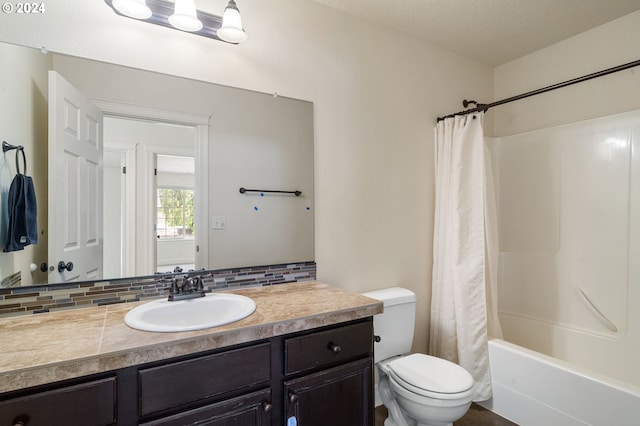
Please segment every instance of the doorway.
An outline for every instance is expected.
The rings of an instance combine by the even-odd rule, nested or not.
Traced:
[[[164,155],[158,154],[157,159],[156,213],[156,272],[181,272],[195,269],[195,233],[196,229],[195,216],[195,201],[196,197],[195,178],[195,160],[193,156],[182,156]]]
[[[184,270],[207,267],[208,259],[207,216],[206,212],[208,177],[206,167],[208,152],[208,117],[195,116],[97,101],[105,116],[104,132],[105,136],[105,227],[104,231],[105,253],[114,253],[114,256],[105,256],[105,276],[135,276],[172,271],[178,267]],[[169,194],[182,197],[182,205],[178,206],[160,198]],[[183,222],[178,224],[179,215]]]

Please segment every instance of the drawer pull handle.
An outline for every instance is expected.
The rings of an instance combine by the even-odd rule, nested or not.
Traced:
[[[289,401],[292,403],[296,403],[298,400],[298,395],[292,392],[293,393],[289,393]]]
[[[328,346],[328,348],[333,354],[338,355],[342,350],[341,346],[337,345],[332,342],[330,342]]]
[[[267,402],[263,402],[262,406],[263,410],[265,413],[269,413],[271,412],[273,407],[271,403]]]
[[[374,342],[379,343],[381,341],[381,337],[378,335],[374,335]]]

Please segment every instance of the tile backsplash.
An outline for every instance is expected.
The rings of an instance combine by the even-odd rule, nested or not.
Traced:
[[[106,281],[0,288],[0,317],[41,313],[59,310],[139,301],[148,298],[160,297],[168,293],[169,281],[160,275],[138,278],[126,278]],[[312,261],[283,264],[202,271],[201,275],[207,292],[223,289],[234,289],[242,287],[264,286],[316,279],[316,264]]]

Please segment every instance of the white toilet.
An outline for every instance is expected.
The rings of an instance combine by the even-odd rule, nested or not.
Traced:
[[[387,426],[452,426],[452,422],[462,417],[470,407],[473,393],[474,380],[466,370],[458,365],[443,359],[423,354],[409,354],[413,340],[416,297],[410,290],[398,287],[363,293],[368,297],[382,301],[384,305],[384,313],[374,316],[374,334],[380,338],[374,347],[374,360],[379,374],[378,391],[383,402],[390,414],[383,425]]]

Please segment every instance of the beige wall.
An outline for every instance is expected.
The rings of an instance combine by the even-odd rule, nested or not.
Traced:
[[[496,68],[494,79],[494,99],[502,99],[606,69],[640,59],[638,44],[640,37],[640,12],[636,12]],[[628,111],[640,108],[640,68],[631,69],[497,107],[493,111],[496,136],[504,136],[531,130]]]
[[[46,177],[47,165],[47,71],[50,66],[50,58],[37,51],[28,51],[9,45],[0,45],[0,141],[6,141],[13,145],[22,145],[27,159],[27,175],[34,175],[34,184],[38,206],[38,229],[47,229],[47,203],[41,201],[47,199],[47,181]],[[40,264],[47,261],[47,236],[41,234],[37,245],[28,246],[22,251],[3,253],[5,240],[0,242],[0,279],[3,279],[21,270],[22,285],[26,285],[46,279],[46,274],[38,271],[30,273],[30,263]],[[16,151],[11,150],[0,157],[0,184],[7,189],[16,173],[15,157]],[[22,167],[22,157],[20,157],[21,172],[25,173]]]
[[[319,279],[359,292],[395,285],[406,286],[418,293],[417,349],[426,349],[431,271],[433,204],[433,128],[436,116],[461,109],[462,98],[491,99],[493,69],[395,32],[382,29],[308,0],[242,0],[239,5],[250,38],[242,45],[234,46],[118,17],[102,1],[58,2],[40,16],[0,15],[0,40],[121,64],[312,101],[314,105],[315,157],[315,250]],[[221,14],[226,0],[199,2],[209,12]]]

